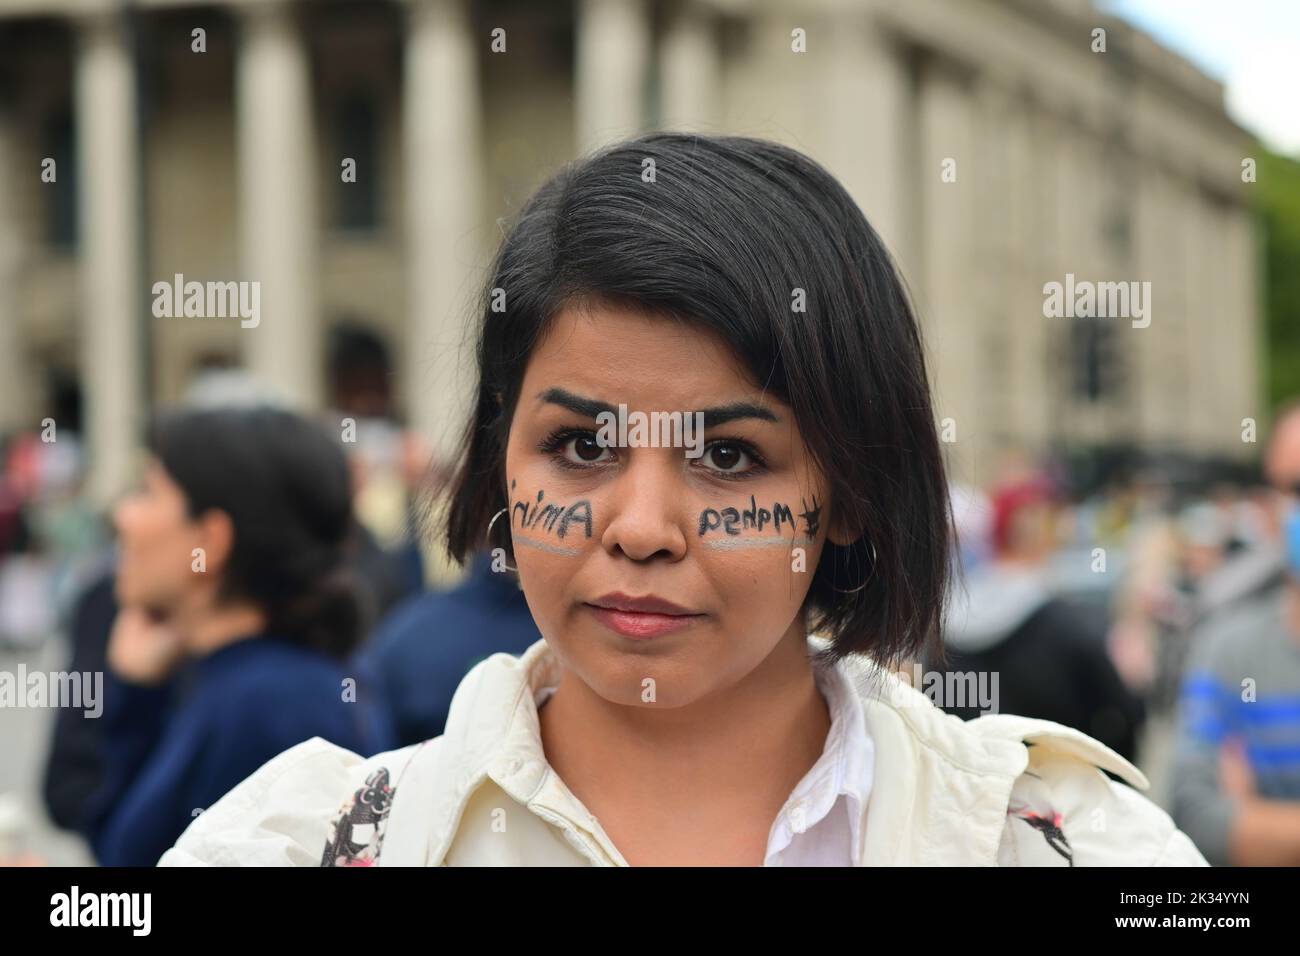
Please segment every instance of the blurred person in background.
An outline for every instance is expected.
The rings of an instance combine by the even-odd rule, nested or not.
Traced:
[[[1213,865],[1300,865],[1300,403],[1291,403],[1279,411],[1265,458],[1267,478],[1279,495],[1286,560],[1286,584],[1281,588],[1267,591],[1209,619],[1196,637],[1182,687],[1174,761],[1172,814]]]
[[[1218,508],[1198,493],[1179,512],[1173,526],[1175,546],[1172,611],[1163,621],[1157,633],[1154,679],[1148,696],[1154,708],[1163,714],[1176,712],[1195,632],[1204,618],[1217,610],[1211,603],[1215,582],[1225,576],[1229,531]]]
[[[64,829],[77,829],[86,805],[103,777],[102,721],[86,718],[79,710],[63,708],[58,711],[44,771],[43,798],[51,820]],[[116,546],[89,551],[91,566],[73,596],[65,627],[71,652],[67,670],[73,673],[104,672],[109,636],[119,608],[114,596],[118,556]],[[181,407],[192,409],[220,409],[285,407],[285,396],[271,383],[251,375],[229,356],[208,352],[198,358]],[[375,620],[410,590],[411,567],[384,551],[360,523],[355,521],[346,560],[355,571],[359,596],[370,620]],[[354,341],[345,335],[335,340],[330,376],[349,365],[343,356],[352,355],[373,368],[374,347],[353,348]],[[358,395],[356,387],[343,392],[364,408],[375,409],[372,387],[379,379],[372,374],[362,380],[371,384]],[[364,473],[363,455],[351,455],[354,502]],[[422,449],[412,447],[403,462],[406,475],[419,473]],[[111,680],[105,692],[111,698],[122,685]],[[185,664],[172,681],[181,682]],[[336,418],[327,426],[332,430],[337,424]]]
[[[164,416],[154,424],[143,488],[121,501],[114,514],[121,549],[116,576],[117,612],[107,650],[109,673],[103,726],[100,788],[83,808],[77,823],[104,865],[151,865],[197,815],[240,780],[285,748],[316,736],[361,753],[372,753],[390,744],[387,714],[362,690],[350,692],[343,660],[362,635],[362,611],[349,571],[347,549],[354,526],[348,465],[335,443],[317,427],[290,413],[270,408],[183,411]]]
[[[365,676],[390,709],[399,747],[438,736],[443,732],[452,698],[463,677],[480,661],[498,651],[519,656],[541,638],[513,569],[497,566],[492,554],[484,552],[475,556],[465,580],[453,589],[422,594],[400,605],[381,625],[372,639],[357,653],[355,672]]]
[[[444,478],[429,463],[429,452],[396,422],[391,393],[392,370],[387,347],[375,333],[350,321],[334,328],[329,361],[332,403],[335,414],[354,418],[357,442],[343,446],[350,451],[354,477],[359,487],[357,511],[367,531],[361,556],[363,576],[383,582],[379,610],[386,613],[373,636],[355,653],[353,668],[388,706],[400,747],[441,735],[455,690],[475,664],[497,651],[520,655],[540,637],[515,573],[484,551],[476,556],[463,579],[449,589],[424,591],[420,555],[415,543],[417,495],[421,483],[436,485]]]
[[[1179,527],[1182,538],[1181,558],[1188,590],[1194,592],[1201,582],[1219,570],[1226,556],[1228,533],[1219,510],[1215,505],[1205,500],[1197,500],[1186,507],[1180,516]]]
[[[55,716],[55,724],[45,764],[42,794],[50,819],[62,829],[77,830],[86,806],[103,778],[104,749],[101,720],[88,718],[76,709],[60,708]],[[87,549],[87,570],[81,577],[70,600],[71,609],[64,627],[71,655],[65,670],[71,673],[104,673],[109,639],[119,609],[115,596],[118,549],[114,541],[106,545]],[[282,406],[285,400],[277,390],[242,370],[230,357],[219,353],[204,353],[196,360],[181,408],[201,409]],[[109,696],[124,685],[110,679],[107,689]]]
[[[44,771],[42,795],[47,813],[56,826],[66,830],[76,830],[88,800],[93,796],[103,780],[104,747],[101,719],[87,717],[83,710],[65,707],[57,709]],[[101,566],[97,574],[92,575],[74,602],[66,629],[71,651],[67,673],[106,673],[108,640],[119,609],[115,595],[116,550],[101,556]],[[109,678],[109,689],[121,684]]]
[[[356,322],[344,322],[333,329],[329,363],[333,415],[354,420],[356,443],[346,443],[358,488],[357,511],[366,531],[359,558],[362,576],[375,583],[382,623],[355,655],[353,669],[371,684],[390,710],[400,747],[442,734],[454,691],[475,663],[498,651],[519,655],[541,638],[513,571],[484,551],[473,560],[464,579],[448,590],[422,591],[423,571],[414,533],[420,484],[437,483],[442,477],[429,467],[429,451],[398,423],[392,401],[392,369],[387,347],[375,333]]]
[[[958,565],[961,570],[968,572],[982,565],[992,557],[992,503],[986,494],[977,487],[953,482],[950,486],[950,493],[954,527],[957,531]]]
[[[1180,634],[1189,618],[1189,600],[1182,590],[1182,538],[1178,530],[1175,499],[1167,477],[1150,470],[1138,475],[1132,485],[1132,516],[1127,529],[1127,557],[1125,571],[1112,605],[1113,622],[1107,642],[1110,655],[1129,690],[1145,699],[1149,714],[1166,711],[1172,706],[1167,677],[1161,672],[1162,650],[1173,634]]]
[[[80,393],[78,388],[53,376],[49,385],[44,411],[37,427],[13,433],[4,443],[0,463],[0,647],[10,645],[20,649],[36,649],[58,630],[106,535],[101,515],[80,495],[85,456],[80,436]]]
[[[1024,476],[997,487],[991,495],[993,560],[974,567],[955,586],[944,636],[945,662],[931,661],[929,668],[939,673],[968,672],[998,674],[996,712],[1051,720],[1081,730],[1131,760],[1135,755],[1137,735],[1144,718],[1143,703],[1125,687],[1105,649],[1106,623],[1101,613],[1090,613],[1052,594],[1046,567],[1054,549],[1053,512],[1056,499],[1052,484],[1042,476]],[[967,720],[981,713],[978,701],[963,705],[947,700],[943,709]]]
[[[376,617],[381,618],[403,600],[419,591],[424,583],[424,568],[413,521],[417,495],[432,452],[399,422],[393,399],[393,368],[387,345],[377,334],[355,320],[347,320],[331,329],[327,366],[329,410],[325,417],[326,427],[340,429],[352,471],[355,494],[355,507],[361,531],[356,559],[358,574],[371,596]]]
[[[1231,610],[1244,601],[1264,597],[1271,591],[1276,592],[1286,584],[1286,558],[1282,524],[1285,509],[1277,507],[1277,502],[1262,499],[1252,490],[1221,487],[1216,490],[1213,503],[1201,505],[1201,521],[1211,529],[1217,553],[1212,564],[1198,577],[1191,609],[1192,626],[1203,626],[1210,617]]]

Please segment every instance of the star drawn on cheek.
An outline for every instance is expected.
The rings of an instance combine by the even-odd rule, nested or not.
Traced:
[[[822,508],[815,494],[813,494],[813,507],[809,508],[808,503],[801,497],[801,503],[805,510],[798,515],[805,520],[807,525],[807,533],[810,538],[815,538],[818,532],[820,524],[820,516]]]

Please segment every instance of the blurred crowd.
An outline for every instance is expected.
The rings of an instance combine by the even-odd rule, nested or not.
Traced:
[[[330,410],[313,421],[282,409],[241,372],[215,361],[202,365],[184,402],[152,420],[140,483],[105,518],[79,492],[84,462],[74,414],[60,414],[4,441],[0,485],[0,650],[9,661],[57,641],[67,671],[105,674],[103,716],[61,707],[52,722],[42,789],[45,812],[56,826],[80,834],[102,865],[151,865],[196,815],[267,760],[312,735],[366,755],[441,734],[454,689],[473,664],[498,650],[518,655],[539,637],[516,581],[481,555],[461,579],[446,585],[427,566],[422,518],[443,479],[426,448],[399,421],[390,398],[391,362],[382,342],[357,326],[337,329],[330,356]],[[1062,463],[1010,457],[987,488],[952,487],[958,562],[941,653],[900,668],[908,680],[918,673],[997,675],[995,701],[943,697],[935,702],[965,720],[992,710],[1058,721],[1094,737],[1143,768],[1150,762],[1151,726],[1169,727],[1167,808],[1213,864],[1300,863],[1300,448],[1300,410],[1279,410],[1258,478],[1140,463],[1084,484]],[[0,806],[0,831],[24,826],[13,811]],[[22,843],[0,833],[0,857]],[[40,862],[39,847],[27,847],[23,860]]]
[[[953,486],[952,501],[959,554],[942,649],[923,665],[939,675],[997,674],[997,712],[1047,719],[1080,729],[1144,769],[1160,760],[1163,786],[1157,796],[1213,865],[1295,865],[1300,862],[1300,491],[1300,404],[1280,408],[1257,475],[1222,463],[1150,462],[1122,469],[1082,491],[1076,469],[1012,456],[989,489]],[[989,711],[984,700],[964,699],[955,680],[939,706],[968,720]]]

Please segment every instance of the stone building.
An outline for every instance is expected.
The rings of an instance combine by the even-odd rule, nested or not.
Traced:
[[[468,390],[466,332],[471,302],[504,218],[557,166],[597,144],[650,128],[681,128],[772,137],[807,151],[841,178],[899,258],[922,315],[955,473],[975,481],[989,476],[992,453],[1006,443],[1030,450],[1123,443],[1200,455],[1249,456],[1241,420],[1259,416],[1258,261],[1248,194],[1252,140],[1224,114],[1222,87],[1147,37],[1080,0],[562,0],[0,0],[0,429],[36,425],[49,380],[80,384],[95,496],[107,500],[129,474],[139,424],[150,405],[178,399],[198,364],[218,356],[244,363],[306,409],[322,403],[322,340],[332,324],[348,318],[376,329],[401,358],[397,386],[408,421],[445,448]],[[152,288],[181,274],[188,281],[259,281],[262,319],[255,329],[232,319],[156,317]],[[1078,282],[1150,282],[1145,319],[1046,317],[1044,285]],[[350,158],[357,181],[342,181]]]

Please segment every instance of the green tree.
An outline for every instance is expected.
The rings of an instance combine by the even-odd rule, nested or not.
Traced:
[[[1265,321],[1267,395],[1272,409],[1288,398],[1300,396],[1300,162],[1260,148],[1254,193],[1261,222],[1264,266],[1263,286]]]

